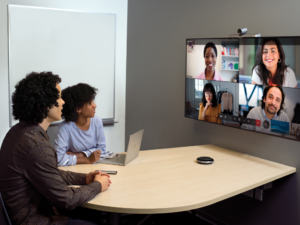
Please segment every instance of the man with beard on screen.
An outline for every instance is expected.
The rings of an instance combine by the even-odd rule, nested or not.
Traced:
[[[271,129],[272,122],[280,127],[284,126],[289,128],[286,129],[289,131],[290,121],[287,115],[283,110],[285,95],[281,87],[273,86],[267,86],[264,90],[262,99],[262,103],[261,107],[255,107],[248,113],[247,118],[254,119],[256,120],[256,125],[253,125],[245,123],[242,124],[241,128],[244,129],[267,133],[275,135],[282,135],[284,134]]]

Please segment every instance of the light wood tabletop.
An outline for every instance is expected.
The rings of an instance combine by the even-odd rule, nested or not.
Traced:
[[[280,178],[296,172],[296,168],[240,153],[212,145],[197,146],[141,151],[138,158],[125,166],[119,166],[104,164],[76,165],[77,166],[60,167],[60,169],[76,172],[85,173],[96,170],[114,170],[118,171],[117,175],[111,175],[112,185],[107,191],[101,193],[85,205],[84,207],[110,212],[144,214],[167,213],[183,211],[204,207],[268,183]],[[196,158],[201,156],[207,156],[211,157],[216,161],[211,165],[201,165],[196,162]]]

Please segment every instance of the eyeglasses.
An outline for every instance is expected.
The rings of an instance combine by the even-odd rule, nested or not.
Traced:
[[[212,96],[212,92],[205,92],[205,95],[208,96]]]

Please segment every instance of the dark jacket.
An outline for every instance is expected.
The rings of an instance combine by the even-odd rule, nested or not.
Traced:
[[[48,135],[40,125],[30,125],[23,122],[17,124],[10,129],[3,141],[0,152],[0,190],[4,200],[12,224],[66,224],[68,217],[55,215],[53,211],[53,205],[58,209],[64,209],[71,210],[86,203],[97,195],[101,190],[101,184],[96,181],[86,186],[86,175],[77,173],[63,171],[58,169],[57,162],[57,155],[55,149],[50,145]],[[67,185],[84,185],[79,188],[71,187]]]

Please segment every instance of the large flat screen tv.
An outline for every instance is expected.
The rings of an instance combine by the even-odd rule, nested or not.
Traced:
[[[258,38],[199,38],[186,40],[186,70],[185,117],[201,121],[223,125],[285,138],[293,140],[300,141],[300,37],[260,37]]]

